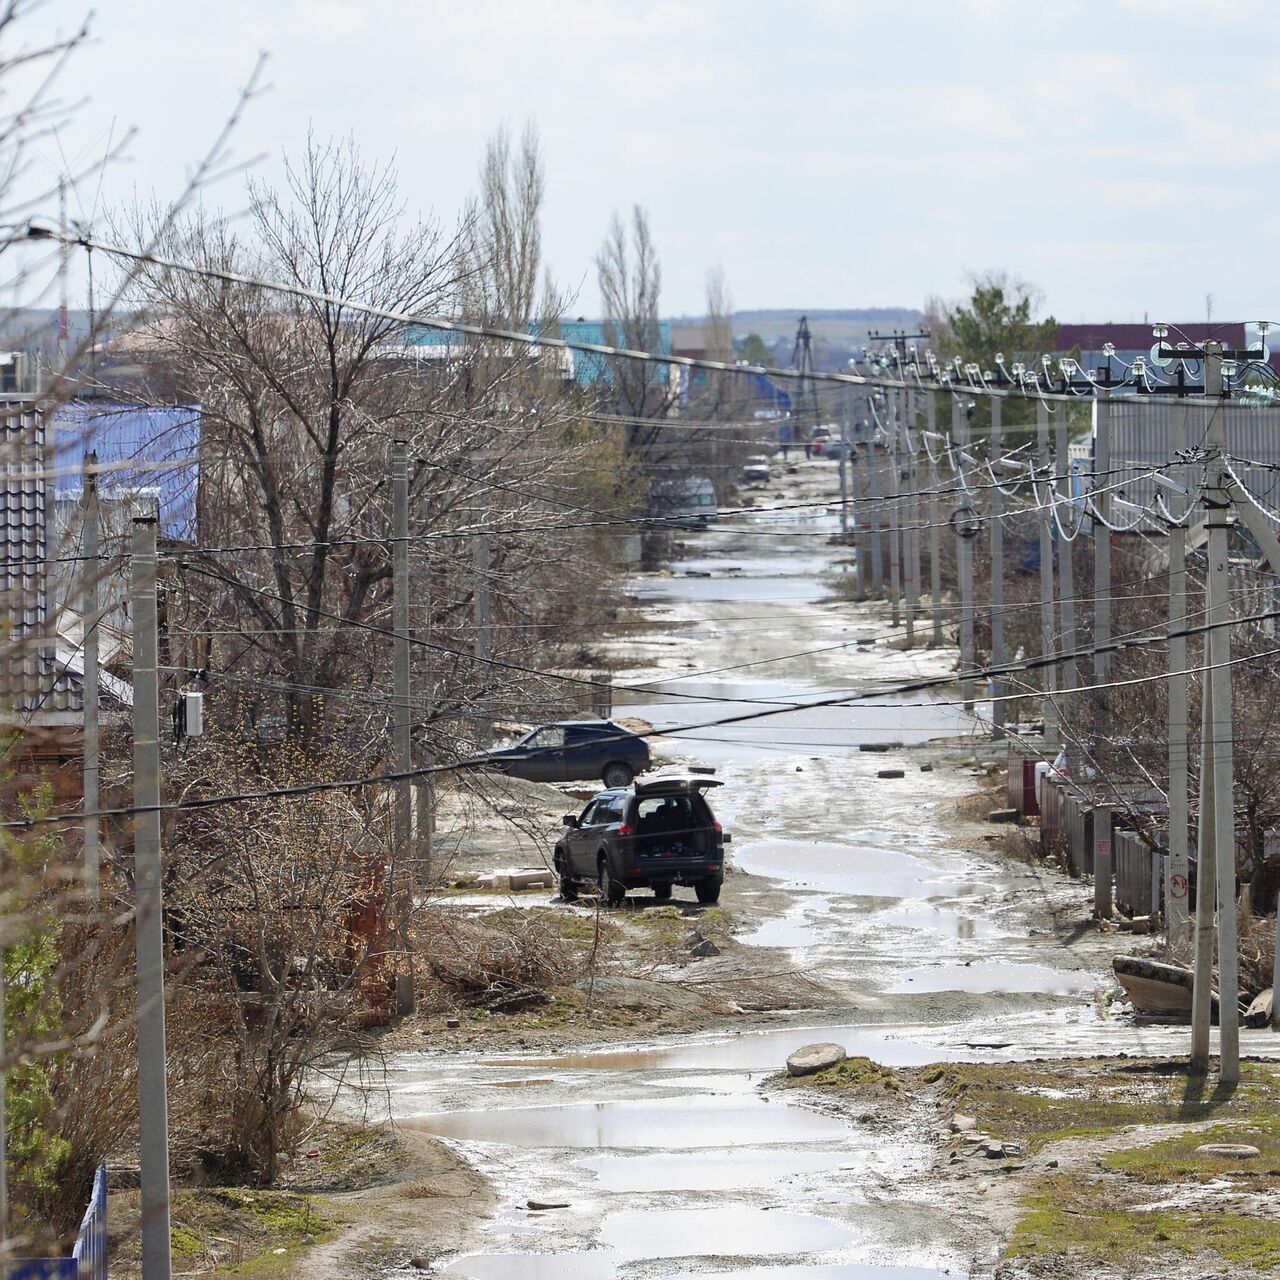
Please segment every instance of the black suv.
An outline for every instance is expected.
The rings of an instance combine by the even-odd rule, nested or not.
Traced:
[[[597,882],[604,900],[611,906],[621,905],[629,888],[650,887],[658,900],[669,899],[674,884],[694,887],[699,903],[717,903],[723,879],[724,846],[731,838],[715,819],[702,791],[722,784],[709,776],[657,776],[627,788],[612,788],[597,795],[579,815],[566,815],[563,820],[566,829],[555,847],[554,862],[564,900],[575,900],[583,882]]]
[[[562,721],[534,728],[511,746],[486,753],[480,763],[485,767],[533,781],[562,782],[601,778],[607,788],[625,788],[636,775],[650,768],[651,758],[646,741],[611,721]]]

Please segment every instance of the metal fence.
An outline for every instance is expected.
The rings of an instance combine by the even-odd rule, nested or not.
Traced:
[[[107,1168],[104,1160],[96,1170],[90,1202],[82,1219],[71,1257],[24,1259],[12,1264],[7,1274],[9,1280],[108,1280],[107,1199]]]

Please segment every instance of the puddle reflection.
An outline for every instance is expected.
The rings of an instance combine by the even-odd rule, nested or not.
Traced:
[[[649,1258],[699,1256],[739,1256],[798,1253],[834,1249],[848,1244],[856,1238],[851,1228],[814,1215],[731,1206],[705,1209],[628,1211],[608,1215],[602,1227],[602,1240],[625,1258]]]

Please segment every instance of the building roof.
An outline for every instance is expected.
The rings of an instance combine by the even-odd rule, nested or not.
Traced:
[[[1058,328],[1055,344],[1056,352],[1065,353],[1078,347],[1084,352],[1099,352],[1108,341],[1120,352],[1146,352],[1155,344],[1151,323],[1126,323],[1120,324],[1087,322],[1079,324],[1062,324]],[[1211,339],[1221,340],[1228,348],[1243,348],[1246,344],[1245,323],[1200,323],[1169,324],[1171,342],[1186,341],[1198,343]]]

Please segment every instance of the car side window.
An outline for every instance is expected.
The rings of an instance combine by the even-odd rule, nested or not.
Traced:
[[[594,825],[606,825],[620,821],[621,815],[621,804],[617,801],[600,801],[594,820]]]
[[[537,732],[533,737],[529,745],[537,749],[559,748],[565,745],[565,730],[560,727],[547,727]]]
[[[601,807],[600,802],[596,801],[592,801],[587,806],[579,817],[579,826],[587,826],[592,824],[596,820],[594,816]]]

